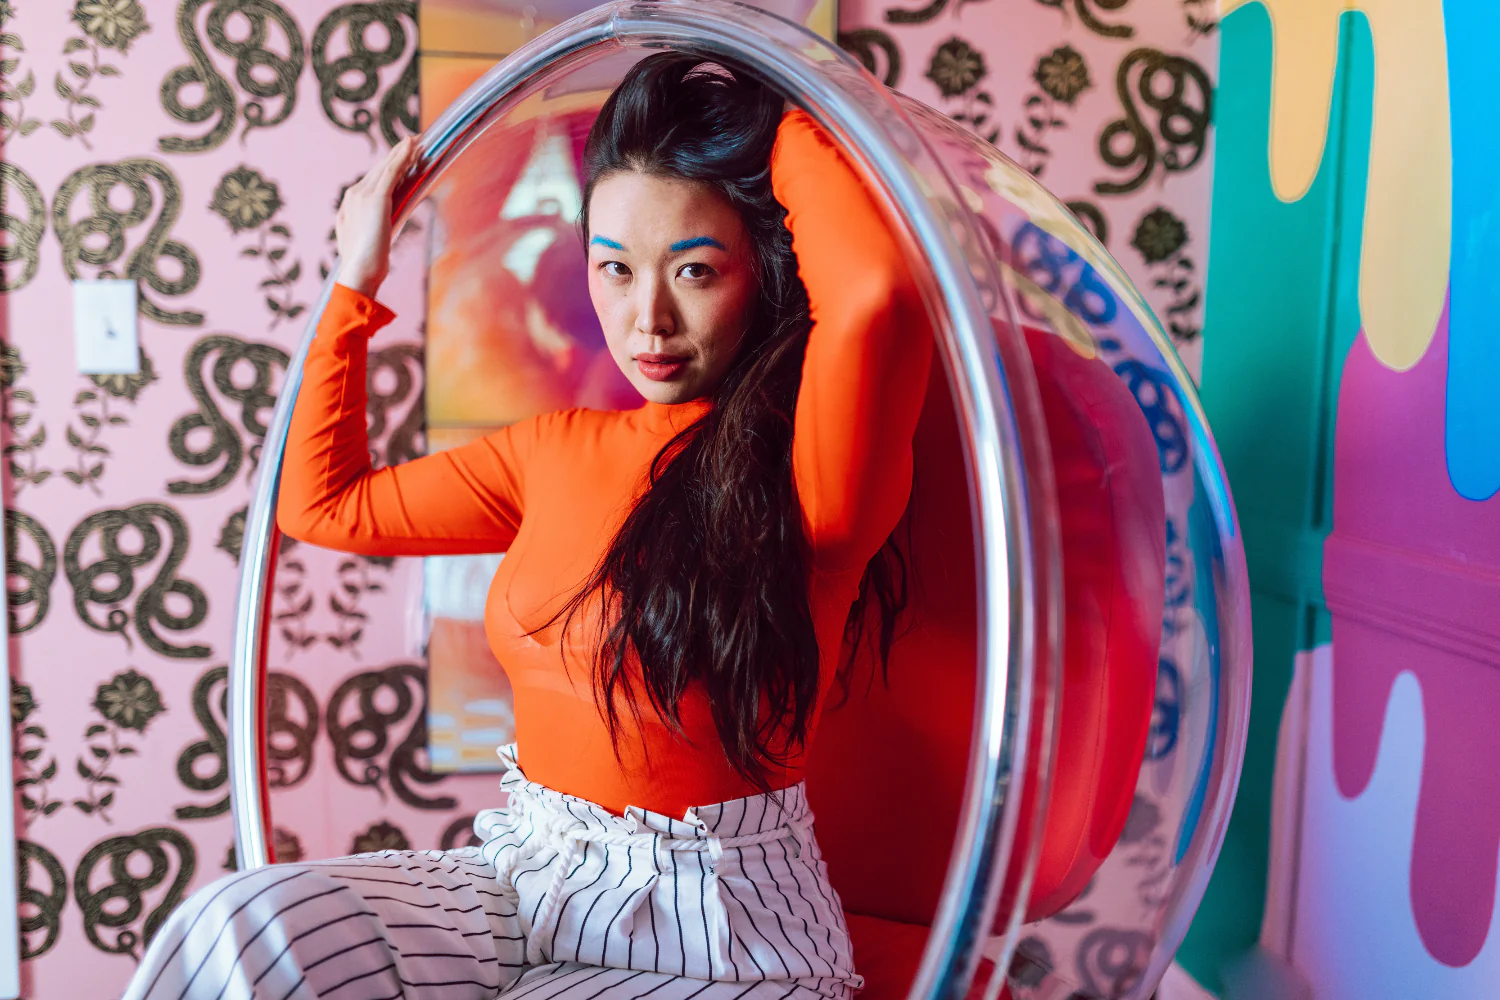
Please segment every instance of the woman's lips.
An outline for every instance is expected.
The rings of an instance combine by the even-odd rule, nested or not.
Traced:
[[[641,374],[653,381],[662,382],[672,380],[684,371],[688,361],[687,357],[658,354],[638,354],[634,359]]]

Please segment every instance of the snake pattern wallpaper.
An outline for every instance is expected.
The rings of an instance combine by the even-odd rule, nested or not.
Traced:
[[[226,672],[244,518],[263,437],[291,353],[333,258],[331,219],[341,193],[379,152],[419,127],[417,5],[409,0],[52,0],[0,0],[0,258],[5,526],[25,997],[116,997],[166,916],[192,890],[233,867],[225,737]],[[953,116],[1042,177],[1132,273],[1197,370],[1212,158],[1211,104],[1218,54],[1214,0],[843,0],[838,41],[882,80]],[[466,844],[469,818],[496,796],[495,775],[436,775],[427,761],[426,676],[417,562],[346,556],[287,541],[277,577],[270,652],[270,779],[278,855],[283,861],[390,847]],[[401,316],[371,353],[369,414],[375,462],[392,464],[422,453],[423,232],[408,226],[383,297]],[[71,346],[71,280],[133,278],[139,286],[140,368],[135,375],[78,375]],[[1143,815],[1129,833],[1149,840]]]

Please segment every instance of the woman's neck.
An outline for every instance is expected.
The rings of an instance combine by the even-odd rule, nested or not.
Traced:
[[[660,403],[647,400],[639,411],[643,415],[646,425],[655,430],[676,433],[686,429],[712,407],[712,399],[705,397],[677,403]]]

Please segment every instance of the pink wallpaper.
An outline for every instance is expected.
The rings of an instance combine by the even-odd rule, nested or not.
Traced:
[[[840,0],[840,42],[889,85],[949,115],[985,137],[1035,175],[1086,224],[1126,269],[1171,333],[1191,372],[1199,372],[1213,150],[1212,93],[1218,65],[1217,3],[1198,0]]]
[[[51,3],[0,4],[3,217],[6,505],[23,895],[24,995],[38,999],[117,996],[161,919],[182,896],[225,871],[232,839],[226,801],[223,696],[236,584],[239,517],[285,363],[331,259],[330,224],[340,189],[415,122],[415,4],[395,0],[368,3],[90,0]],[[295,547],[284,553],[272,650],[274,811],[283,856],[330,856],[365,847],[464,841],[462,818],[493,797],[494,777],[435,779],[425,768],[425,696],[420,624],[411,611],[418,567]],[[422,234],[408,235],[385,296],[403,317],[376,340],[372,413],[382,461],[419,450]],[[104,275],[140,278],[142,375],[90,378],[74,370],[69,279]]]

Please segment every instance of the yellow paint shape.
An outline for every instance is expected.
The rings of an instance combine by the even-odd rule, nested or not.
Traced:
[[[836,0],[817,0],[813,8],[806,16],[803,23],[810,29],[830,41],[834,41],[837,34],[838,13]]]
[[[1222,0],[1224,15],[1250,2],[1262,2],[1273,24],[1274,64],[1269,159],[1273,190],[1280,199],[1293,202],[1308,193],[1323,156],[1338,46],[1339,17],[1357,9],[1367,16],[1373,39],[1375,84],[1359,290],[1363,326],[1372,350],[1383,364],[1398,371],[1413,367],[1431,343],[1446,295],[1450,259],[1452,163],[1447,65],[1442,0]]]

